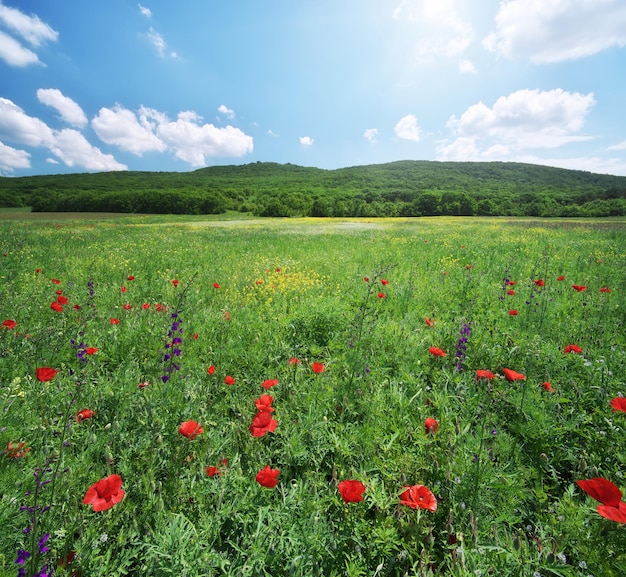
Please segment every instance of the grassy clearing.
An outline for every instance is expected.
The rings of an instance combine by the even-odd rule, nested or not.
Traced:
[[[619,575],[626,561],[626,525],[601,517],[575,481],[602,476],[624,490],[626,413],[612,410],[611,400],[625,394],[626,354],[626,234],[621,222],[487,219],[260,220],[222,222],[206,218],[130,217],[2,221],[0,320],[16,321],[0,328],[0,448],[0,571],[16,575],[21,554],[27,576],[53,566],[56,574],[111,575],[533,575]],[[122,477],[123,498],[105,511],[95,511],[82,501],[91,485],[114,474]],[[437,500],[436,511],[404,505],[406,486],[425,486]],[[338,484],[345,480],[361,481],[365,489],[362,502],[344,502]],[[278,421],[275,430],[254,437],[250,429],[258,415]],[[263,487],[254,477],[267,466],[279,472],[275,488]],[[178,431],[190,420],[203,429],[192,440]],[[58,370],[50,381],[36,378],[42,366]],[[505,368],[524,375],[525,380],[507,381]],[[494,372],[494,379],[476,379],[476,370]],[[65,570],[57,564],[69,555],[75,559]],[[581,352],[563,352],[568,345],[580,346]],[[279,381],[268,390],[261,385],[268,380]]]

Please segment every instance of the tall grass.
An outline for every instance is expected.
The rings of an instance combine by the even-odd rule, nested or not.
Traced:
[[[618,576],[626,564],[626,526],[601,516],[575,481],[603,476],[624,491],[626,413],[612,410],[611,400],[626,394],[626,225],[614,221],[611,226],[499,219],[314,220],[226,222],[126,216],[107,220],[0,221],[0,323],[0,347],[0,569],[2,575],[223,575],[278,576],[513,575]],[[83,501],[90,486],[114,474],[122,477],[122,489],[109,509],[97,511]],[[276,429],[258,437],[250,433],[263,394],[270,395]],[[424,485],[437,499],[436,511],[404,505],[406,486]],[[359,480],[365,487],[362,501],[344,501],[337,485],[343,480]],[[280,471],[274,488],[263,487],[255,476],[267,466]],[[189,420],[199,426],[193,439],[178,431]],[[38,367],[59,371],[49,381],[37,379]],[[507,381],[505,367],[525,376],[525,380]],[[494,379],[476,379],[476,370],[492,370]],[[432,355],[430,347],[440,348],[447,356]],[[425,427],[425,419],[436,419],[437,427]],[[571,343],[582,352],[562,352]]]

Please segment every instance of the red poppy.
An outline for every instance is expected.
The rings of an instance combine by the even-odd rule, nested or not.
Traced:
[[[295,366],[301,363],[302,362],[298,359],[294,357],[293,357],[288,360],[288,365],[293,365]]]
[[[362,496],[366,489],[363,483],[357,480],[344,480],[338,483],[338,487],[341,497],[345,503],[354,502],[360,502],[364,500]]]
[[[64,294],[63,293],[63,290],[59,289],[60,290],[57,290],[56,289],[55,294],[60,295]]]
[[[465,265],[466,270],[470,270],[472,269],[474,265],[468,264]]]
[[[53,279],[55,278],[51,279],[51,282],[57,285],[60,285],[61,281],[57,279]]]
[[[62,312],[63,310],[63,309],[62,305],[55,301],[51,303],[51,309],[57,312]]]
[[[279,384],[279,380],[277,379],[267,379],[269,380],[264,380],[261,385],[264,389],[269,389]]]
[[[436,347],[430,347],[428,350],[429,353],[434,356],[443,357],[447,356],[447,353],[440,348]]]
[[[551,383],[547,381],[546,381],[542,383],[543,388],[547,391],[553,393],[554,391],[553,387]]]
[[[136,278],[132,275],[129,275],[127,278],[128,281],[134,281],[135,279]]]
[[[232,320],[231,319],[231,313],[228,311],[224,311],[223,315],[225,320],[228,321]]]
[[[158,312],[166,312],[167,310],[167,306],[159,303],[156,303],[155,306],[155,310]]]
[[[150,304],[149,303],[145,303],[143,304],[142,305],[142,309],[146,310],[150,308]]]
[[[610,293],[611,291],[611,289],[607,287],[601,287],[600,290],[601,293]]]
[[[433,493],[426,487],[422,485],[405,486],[405,491],[400,496],[400,503],[414,509],[422,508],[432,512],[437,511],[437,501]]]
[[[268,394],[262,394],[259,399],[255,399],[255,406],[259,412],[266,411],[271,413],[275,409],[271,406],[273,401],[273,397]]]
[[[76,310],[80,310],[81,308],[81,306],[77,304],[75,304],[74,306],[73,304],[73,309]]]
[[[41,367],[36,369],[36,378],[41,382],[46,382],[51,381],[55,377],[59,370],[49,367]]]
[[[426,435],[427,434],[433,434],[437,433],[439,427],[439,423],[435,418],[429,417],[424,420],[424,426]]]
[[[88,355],[92,355],[96,353],[98,350],[98,348],[94,347],[86,347],[88,348],[84,349],[86,354]]]
[[[313,372],[318,374],[321,373],[325,372],[325,366],[323,363],[317,362],[313,362],[311,365],[311,370],[312,368]]]
[[[536,285],[536,286],[541,287],[545,286],[545,281],[542,279],[538,279],[533,281]]]
[[[57,298],[57,302],[62,305],[68,304],[69,300],[68,298],[62,295],[59,295]]]
[[[220,288],[220,284],[216,282],[214,284],[213,282],[213,286],[215,289],[219,289]]]
[[[194,333],[191,337],[193,340],[197,340],[199,338],[199,334],[198,333]]]
[[[140,389],[143,389],[149,386],[149,382],[148,381],[144,381],[144,382],[139,383],[139,385],[138,385]]]
[[[565,280],[565,276],[564,275],[560,275],[557,279],[559,281],[563,281]]]
[[[255,284],[260,285],[264,284],[262,279],[257,279],[255,282]]]
[[[12,320],[8,319],[3,321],[3,327],[7,328],[8,329],[12,329],[16,327],[17,323],[15,320]]]
[[[427,326],[432,328],[435,325],[434,320],[427,318],[429,317],[424,317],[424,320],[427,325]]]
[[[524,380],[526,379],[525,375],[516,372],[512,370],[507,368],[503,368],[503,371],[505,375],[506,380],[510,382],[520,380]]]
[[[380,298],[385,298],[386,294],[382,292],[378,292],[380,293],[377,293],[377,297]]]
[[[195,439],[198,435],[203,433],[204,431],[203,427],[193,420],[189,420],[182,423],[177,431],[184,436],[191,440]]]
[[[127,292],[127,288],[126,286],[122,286],[120,289],[120,290],[122,293],[126,293]]]
[[[580,480],[576,482],[579,487],[590,496],[604,505],[611,506],[617,506],[622,499],[622,492],[617,486],[605,478],[597,477],[587,480]]]
[[[390,282],[386,279],[380,279],[380,281],[383,286],[387,286],[389,283]]]
[[[582,349],[580,346],[573,344],[569,344],[564,348],[563,352],[566,353],[570,353],[572,352],[578,354],[582,353]]]
[[[207,476],[212,477],[221,475],[220,474],[220,472],[218,468],[214,466],[209,466],[205,468],[205,472]]]
[[[42,269],[40,268],[36,268],[36,272],[35,270],[36,273],[41,273],[42,271]]]
[[[369,280],[369,277],[365,276],[367,277],[363,277],[364,282],[369,282],[370,278]]]
[[[234,385],[235,383],[235,381],[234,377],[230,376],[226,376],[224,380],[225,384],[228,385]]]
[[[172,279],[171,281],[173,285],[175,288],[178,287],[179,283],[180,282],[176,279]]]
[[[508,280],[506,280],[505,285],[508,286],[514,286],[516,283],[516,281]]]
[[[610,520],[620,523],[626,523],[626,503],[621,502],[616,506],[598,505],[596,508],[597,512],[602,516]]]
[[[115,318],[110,318],[110,323],[114,325],[116,325],[120,323],[119,319]]]
[[[514,309],[508,311],[508,314],[512,316],[517,316],[518,314],[518,310]]]
[[[25,442],[19,442],[15,447],[11,441],[9,441],[7,446],[6,453],[7,458],[15,458],[15,459],[24,457],[30,451],[30,447],[25,447]]]
[[[128,304],[124,304],[123,307],[124,310],[128,310],[132,309],[132,305]]]
[[[83,504],[91,505],[94,512],[103,511],[109,509],[122,500],[124,496],[125,492],[122,488],[122,479],[119,475],[115,474],[107,477],[93,484],[88,490],[83,500]]]
[[[507,291],[507,294],[510,296],[514,296],[516,294],[515,291],[516,290],[511,289]]]
[[[619,412],[617,411],[625,412],[626,414],[626,398],[620,397],[616,397],[611,400],[611,407],[613,408],[613,412]]]
[[[575,291],[580,292],[582,292],[586,290],[587,288],[586,286],[580,285],[572,285],[572,287]]]
[[[207,372],[209,375],[213,375],[214,374],[216,369],[214,365],[212,365],[208,367]]]
[[[89,409],[81,409],[76,415],[76,422],[80,422],[84,420],[89,419],[95,416],[95,412],[93,410]]]
[[[249,429],[253,437],[263,437],[268,432],[273,432],[277,429],[278,421],[273,419],[270,412],[265,410],[257,413],[253,419]]]
[[[268,488],[274,488],[278,483],[278,476],[280,471],[276,469],[271,469],[270,466],[265,466],[262,470],[258,472],[255,478],[258,483],[262,486]]]
[[[495,378],[495,376],[493,372],[489,370],[485,370],[477,369],[476,372],[476,377],[475,377],[477,381],[481,379],[483,379],[490,380]]]

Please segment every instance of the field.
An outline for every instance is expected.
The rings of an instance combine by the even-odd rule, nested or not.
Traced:
[[[3,213],[0,233],[0,575],[285,576],[621,576],[626,565],[626,400],[626,221],[489,218],[221,220],[216,217],[82,216]]]

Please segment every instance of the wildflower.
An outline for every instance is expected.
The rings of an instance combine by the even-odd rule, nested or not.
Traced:
[[[489,380],[496,378],[493,372],[489,370],[485,370],[477,369],[476,372],[476,379],[477,381],[482,379]]]
[[[514,296],[516,294],[515,290],[511,289],[507,291],[507,294],[510,296]]]
[[[271,406],[273,401],[273,397],[268,394],[262,394],[259,399],[255,399],[255,406],[259,412],[265,411],[270,413],[274,411],[274,408]]]
[[[212,365],[208,367],[207,372],[209,375],[213,375],[214,374],[216,369],[214,365]]]
[[[176,279],[172,279],[171,281],[173,285],[175,288],[178,287],[179,283],[180,282]]]
[[[63,306],[57,302],[55,301],[51,303],[51,309],[55,311],[56,312],[62,312],[63,310]]]
[[[507,279],[505,282],[505,285],[508,286],[514,286],[516,283],[516,281],[511,280]]]
[[[370,281],[369,277],[365,276],[367,277],[363,277],[364,282],[368,282]]]
[[[386,296],[384,292],[379,292],[378,294],[377,292],[377,297],[380,298],[385,298],[385,296]]]
[[[41,382],[46,382],[51,381],[55,377],[59,370],[49,367],[41,367],[36,369],[36,378]]]
[[[626,414],[626,398],[621,397],[617,397],[612,399],[610,404],[613,409],[613,412],[619,412],[617,411],[625,412]]]
[[[234,385],[235,383],[235,381],[234,377],[230,376],[226,376],[224,380],[225,384],[228,385]]]
[[[425,315],[424,320],[427,326],[432,328],[434,325],[434,320],[428,318]]]
[[[503,371],[505,375],[506,380],[510,382],[520,380],[524,380],[526,379],[525,375],[516,372],[512,370],[507,368],[503,368]]]
[[[178,432],[182,435],[186,437],[191,440],[195,439],[198,435],[203,433],[204,431],[203,427],[193,420],[189,420],[182,423],[179,427]]]
[[[572,352],[578,354],[582,353],[582,349],[580,346],[573,344],[569,344],[564,348],[563,352],[566,353],[570,353]]]
[[[219,283],[215,282],[214,284],[213,282],[213,286],[215,289],[219,289],[221,288]]]
[[[134,281],[135,279],[136,278],[132,275],[129,275],[127,278],[128,281]]]
[[[8,320],[4,320],[3,325],[4,328],[8,329],[12,329],[16,327],[17,322],[14,320],[6,319]]]
[[[387,286],[389,283],[390,282],[386,279],[380,279],[380,281],[383,286]]]
[[[414,509],[421,508],[434,512],[437,510],[437,501],[433,493],[426,487],[422,485],[405,486],[405,491],[400,496],[400,503]]]
[[[118,325],[120,321],[116,318],[110,318],[110,323],[113,325]]]
[[[95,412],[93,410],[89,409],[81,409],[76,415],[76,422],[80,422],[84,420],[89,419],[95,416]]]
[[[231,320],[231,313],[228,311],[224,311],[223,316],[224,316],[224,320],[229,321]]]
[[[60,285],[61,281],[57,279],[53,278],[52,280],[51,278],[51,281],[53,284]]]
[[[518,311],[517,309],[513,309],[508,311],[508,314],[512,316],[516,316],[518,315]]]
[[[269,380],[264,380],[261,385],[264,389],[269,389],[279,384],[279,380],[277,379],[267,379]]]
[[[626,523],[626,504],[622,500],[622,493],[620,489],[610,481],[604,478],[597,477],[587,480],[580,480],[576,481],[577,485],[586,493],[602,504],[595,508],[601,516],[620,523]]]
[[[257,279],[255,282],[255,284],[260,285],[264,284],[262,279]]]
[[[257,413],[253,419],[249,429],[252,436],[257,437],[263,437],[268,432],[273,432],[277,429],[278,421],[273,419],[270,412],[265,410]]]
[[[288,360],[288,365],[293,365],[295,366],[301,363],[302,362],[298,359],[294,357],[293,357]]]
[[[98,348],[94,347],[88,347],[84,349],[84,352],[88,355],[92,355],[98,352]]]
[[[47,542],[51,534],[47,533],[46,532],[38,541],[38,548],[40,553],[43,554],[49,551],[49,549],[46,545]]]
[[[6,451],[6,456],[9,458],[13,458],[15,459],[24,457],[29,451],[30,453],[30,448],[25,446],[25,442],[20,442],[14,446],[12,442],[9,440]]]
[[[124,310],[130,310],[132,309],[132,305],[128,304],[124,304],[123,307]]]
[[[559,281],[563,281],[565,280],[565,276],[563,275],[559,275],[561,276],[558,276],[557,280]]]
[[[317,362],[313,362],[311,365],[311,370],[312,368],[313,372],[319,374],[325,372],[325,366],[323,363]]]
[[[139,383],[138,387],[142,390],[147,387],[148,387],[150,383],[148,381],[144,381],[144,382]]]
[[[197,340],[199,337],[199,333],[195,333],[191,336],[192,340]]]
[[[81,309],[81,306],[77,304],[75,304],[74,306],[73,304],[73,309],[78,311],[79,310]]]
[[[533,281],[536,286],[541,287],[545,286],[545,281],[542,279],[538,279]]]
[[[147,310],[150,308],[150,304],[149,303],[145,303],[143,304],[142,305],[142,309]]]
[[[553,387],[551,383],[547,381],[546,381],[542,383],[542,387],[548,392],[553,393],[554,391]]]
[[[429,417],[424,420],[424,426],[426,435],[427,434],[433,434],[437,433],[439,426],[439,422],[435,419],[431,417]]]
[[[447,353],[441,349],[433,346],[428,349],[429,353],[434,356],[443,357],[447,356]]]
[[[575,291],[580,292],[582,292],[586,290],[587,288],[586,286],[580,285],[572,285],[572,287]]]
[[[126,286],[122,286],[121,288],[120,286],[120,290],[122,293],[126,293],[127,292],[127,288]]]
[[[36,268],[35,272],[38,273],[42,273],[42,269],[40,268]]]
[[[265,466],[262,470],[258,472],[255,478],[258,483],[262,486],[268,488],[273,488],[277,486],[278,480],[278,476],[280,471],[276,469],[271,469],[270,466]]]
[[[209,466],[205,468],[205,472],[207,476],[212,477],[221,475],[220,474],[220,472],[218,468],[214,466]]]
[[[357,480],[344,480],[339,482],[338,487],[341,497],[345,503],[354,502],[360,502],[364,499],[362,496],[366,489],[363,483]]]
[[[610,293],[611,291],[611,289],[607,287],[601,287],[600,289],[600,293]]]
[[[27,551],[19,549],[18,552],[17,557],[15,561],[15,564],[20,564],[18,565],[23,566],[26,561],[30,556],[30,553]]]
[[[83,504],[92,505],[93,511],[101,511],[109,509],[122,500],[124,496],[125,492],[122,488],[122,479],[119,475],[115,474],[107,477],[93,484],[88,490],[83,500]]]

